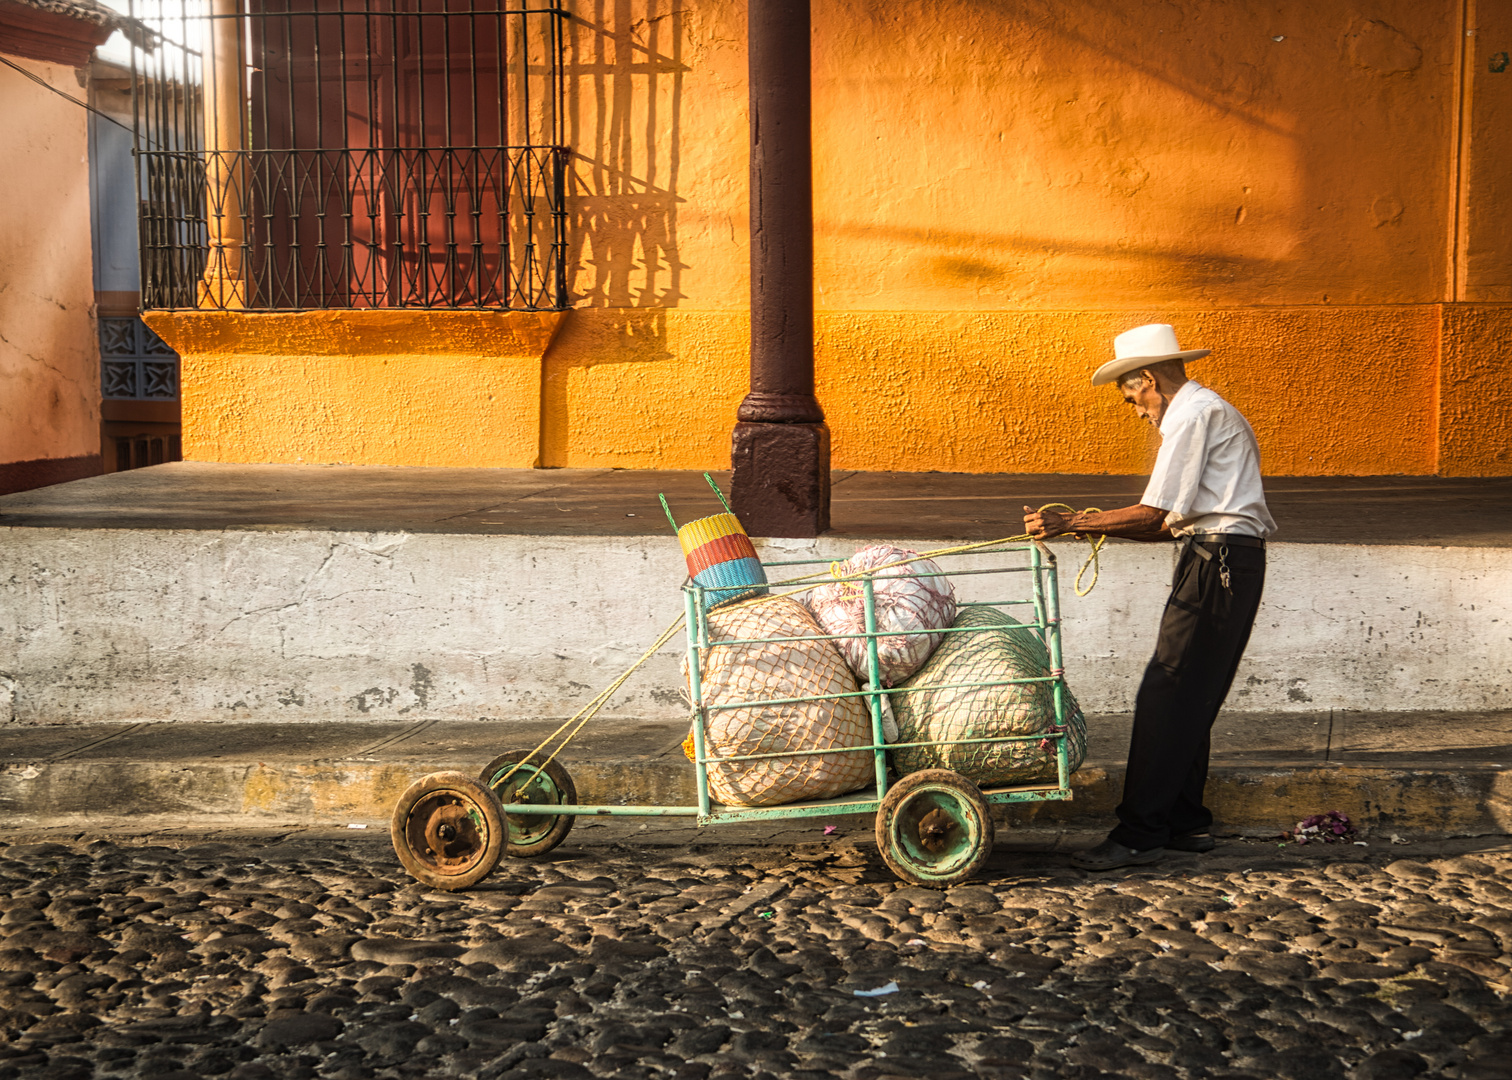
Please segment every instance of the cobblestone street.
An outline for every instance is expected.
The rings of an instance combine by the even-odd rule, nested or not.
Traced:
[[[128,838],[13,844],[0,851],[0,1060],[0,1078],[577,1077],[1096,1077],[1512,1077],[1507,953],[1512,951],[1512,852],[1504,842],[1294,849],[1243,840],[1141,870],[1089,878],[1055,855],[998,850],[982,882],[941,894],[896,884],[861,829],[848,822],[827,838],[815,827],[798,843],[665,845],[665,833],[589,824],[542,861],[511,860],[471,894],[442,894],[409,881],[380,831],[252,836],[221,842]]]

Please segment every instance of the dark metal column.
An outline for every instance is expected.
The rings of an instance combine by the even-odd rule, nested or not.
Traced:
[[[750,392],[740,404],[732,440],[732,502],[748,531],[756,536],[813,537],[829,527],[829,433],[814,393],[810,31],[809,0],[749,0],[751,308]]]

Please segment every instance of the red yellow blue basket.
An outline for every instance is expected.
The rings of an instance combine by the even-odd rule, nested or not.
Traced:
[[[679,540],[692,582],[710,590],[709,607],[713,607],[768,593],[767,579],[751,541],[712,478],[706,473],[705,478],[726,509],[725,513],[713,515],[677,526],[663,495],[661,500]]]

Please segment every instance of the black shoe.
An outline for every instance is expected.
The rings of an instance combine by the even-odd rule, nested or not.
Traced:
[[[1164,855],[1164,848],[1156,848],[1140,850],[1130,848],[1110,838],[1094,848],[1086,851],[1074,853],[1071,857],[1074,864],[1083,869],[1098,871],[1155,863]]]
[[[1216,846],[1216,840],[1208,833],[1191,833],[1172,837],[1165,846],[1169,850],[1193,853],[1204,853],[1213,850]]]

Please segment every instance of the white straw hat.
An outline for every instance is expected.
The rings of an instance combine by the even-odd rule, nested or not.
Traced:
[[[1147,324],[1122,333],[1115,338],[1115,359],[1100,366],[1091,379],[1094,386],[1104,385],[1131,371],[1162,361],[1174,359],[1195,360],[1211,354],[1209,349],[1180,350],[1173,326],[1169,324]]]

